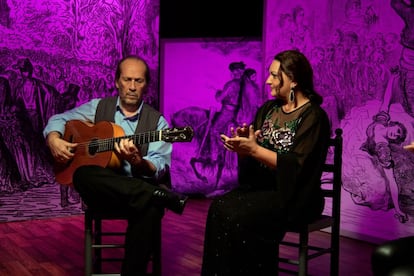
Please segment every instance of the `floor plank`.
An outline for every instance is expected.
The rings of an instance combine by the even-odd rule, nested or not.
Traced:
[[[0,275],[13,275],[22,276],[27,275],[64,276],[83,275],[83,215],[74,215],[66,217],[26,221],[0,223]],[[171,212],[167,212],[163,221],[162,262],[163,275],[170,276],[195,276],[200,274],[203,245],[205,219],[210,199],[190,199],[184,214],[180,216]],[[370,256],[375,245],[365,242],[341,237],[340,268],[340,276],[370,276]],[[310,274],[316,276],[328,275],[329,267],[329,255],[311,261],[309,267]],[[329,237],[329,233],[317,232],[312,234],[311,240],[323,245]],[[121,228],[125,226],[124,221],[114,221],[110,227]],[[108,269],[118,270],[119,264],[108,265]],[[292,254],[292,252],[282,250],[283,253]],[[288,235],[288,239],[294,239],[293,235]]]

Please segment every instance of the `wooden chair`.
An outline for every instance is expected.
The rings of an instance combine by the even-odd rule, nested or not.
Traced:
[[[107,212],[92,210],[85,205],[84,209],[85,213],[84,227],[85,269],[85,276],[96,275],[121,275],[119,274],[113,274],[103,273],[103,262],[117,262],[121,263],[123,258],[124,241],[126,229],[126,223],[123,231],[117,231],[109,230],[108,227],[103,228],[103,223],[118,220],[123,220],[127,221],[127,215],[117,212]],[[154,237],[152,244],[153,251],[151,255],[151,268],[147,275],[157,276],[161,276],[161,259],[162,227],[161,219],[155,230]],[[163,178],[158,183],[159,186],[167,189],[171,189],[171,177],[169,167],[167,167],[167,171]],[[111,257],[107,257],[108,254],[104,255],[102,251],[111,249]],[[117,256],[113,258],[114,253],[118,253]],[[118,248],[118,252],[113,250]]]
[[[309,259],[310,260],[325,254],[330,254],[330,276],[337,276],[339,272],[339,251],[340,229],[340,213],[341,191],[342,180],[341,176],[342,172],[342,147],[343,143],[342,134],[342,129],[336,129],[334,137],[330,139],[330,153],[333,153],[333,158],[329,153],[324,168],[324,174],[322,178],[322,186],[326,204],[330,203],[332,207],[318,219],[312,223],[289,228],[287,233],[295,233],[298,242],[284,239],[279,246],[279,262],[288,264],[298,266],[297,272],[290,269],[279,267],[279,271],[294,273],[303,276],[307,275]],[[310,244],[309,240],[309,236],[311,232],[322,230],[329,227],[331,230],[329,246],[318,246]],[[297,248],[298,254],[298,258],[288,258],[280,256],[281,252],[280,250],[283,246]]]
[[[121,275],[119,274],[109,274],[103,272],[103,262],[116,262],[121,263],[123,258],[124,242],[126,226],[126,223],[123,230],[114,231],[108,229],[111,227],[110,223],[116,220],[127,220],[126,214],[104,212],[96,211],[86,208],[85,213],[85,238],[84,242],[85,250],[85,276],[96,275]],[[161,231],[161,219],[158,226],[157,224],[152,246],[153,250],[151,257],[151,268],[148,275],[161,276]],[[105,256],[103,250],[107,250],[108,253]],[[106,228],[102,225],[107,222]]]

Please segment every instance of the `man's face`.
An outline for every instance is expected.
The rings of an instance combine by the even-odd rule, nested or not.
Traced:
[[[147,86],[147,81],[145,76],[146,70],[146,66],[142,61],[134,59],[127,59],[122,62],[120,67],[121,71],[120,78],[116,82],[116,86],[119,92],[120,99],[123,106],[137,106],[141,103],[142,96]]]
[[[29,78],[29,72],[27,71],[20,70],[22,71],[20,71],[21,73],[22,78]]]

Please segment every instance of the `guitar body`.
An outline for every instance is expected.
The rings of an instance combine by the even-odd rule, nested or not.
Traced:
[[[116,168],[120,167],[120,161],[113,151],[96,152],[93,150],[95,141],[102,139],[124,136],[124,132],[121,127],[110,122],[104,121],[99,122],[95,125],[77,120],[73,120],[66,123],[63,139],[72,143],[79,143],[75,151],[75,155],[73,159],[64,164],[58,163],[54,168],[56,180],[59,184],[66,185],[72,185],[72,177],[75,170],[79,167],[85,165],[96,165],[106,167]]]
[[[194,133],[193,129],[189,126],[182,128],[172,128],[141,133],[126,136],[122,128],[114,123],[106,121],[102,121],[95,124],[88,123],[78,120],[71,120],[66,123],[63,139],[69,142],[78,144],[75,150],[73,159],[65,163],[56,163],[54,169],[56,181],[60,184],[65,185],[73,185],[72,176],[76,169],[84,165],[97,165],[102,167],[119,168],[121,163],[114,151],[114,145],[122,139],[132,139],[135,145],[140,145],[158,141],[162,141],[171,143],[176,142],[186,142],[192,140]]]

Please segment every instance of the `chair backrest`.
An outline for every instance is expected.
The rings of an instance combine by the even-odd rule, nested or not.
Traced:
[[[340,204],[341,200],[342,176],[342,158],[343,146],[342,129],[339,128],[335,130],[335,136],[330,139],[329,144],[329,149],[327,158],[323,169],[322,184],[322,188],[323,192],[326,202],[330,200],[331,206],[331,216],[333,220],[332,225],[332,232],[339,232],[340,223]]]
[[[341,208],[342,170],[342,129],[335,129],[335,137],[330,138],[328,155],[323,168],[323,174],[321,179],[322,183],[322,189],[325,199],[325,210],[322,216],[314,221],[306,225],[296,226],[291,227],[288,232],[299,234],[299,240],[286,239],[281,241],[279,245],[290,247],[294,247],[299,249],[298,256],[292,258],[292,256],[286,258],[279,255],[278,263],[284,263],[298,266],[297,274],[300,276],[308,275],[308,260],[315,258],[327,253],[331,253],[330,264],[330,275],[338,275],[339,269],[339,244]],[[330,245],[319,245],[309,242],[309,233],[315,231],[321,230],[327,228],[331,228]],[[291,269],[278,266],[280,271],[285,271],[292,273]]]
[[[327,253],[331,253],[330,270],[330,275],[338,275],[339,269],[339,254],[340,220],[340,211],[342,176],[342,154],[343,148],[342,129],[335,129],[335,137],[330,138],[328,155],[323,168],[323,174],[321,179],[323,192],[325,199],[325,212],[321,217],[308,224],[291,227],[288,232],[296,233],[300,235],[298,240],[281,240],[280,245],[290,247],[294,247],[299,249],[299,255],[295,258],[291,257],[287,258],[279,256],[278,262],[299,266],[297,272],[299,276],[308,275],[307,269],[308,265],[308,260],[315,258]],[[331,228],[330,243],[328,246],[320,246],[315,243],[309,244],[309,233],[315,231],[324,229],[329,227]],[[279,267],[279,271],[285,271],[291,273],[294,272],[288,268]]]

